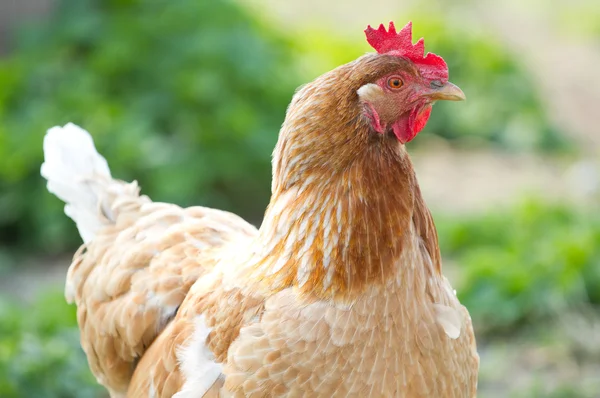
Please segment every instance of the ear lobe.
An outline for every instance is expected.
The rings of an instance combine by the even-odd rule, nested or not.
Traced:
[[[376,100],[382,95],[384,94],[383,89],[378,85],[373,83],[369,83],[360,87],[357,91],[359,98],[363,101],[368,102],[372,102]]]

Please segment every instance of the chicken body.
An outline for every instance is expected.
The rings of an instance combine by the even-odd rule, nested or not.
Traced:
[[[470,317],[441,271],[441,258],[432,217],[424,202],[402,139],[413,134],[398,127],[379,128],[389,122],[389,126],[421,126],[413,120],[426,113],[417,109],[402,125],[390,109],[381,107],[383,92],[373,84],[391,72],[401,73],[407,87],[416,69],[406,59],[373,53],[330,72],[302,88],[292,101],[274,153],[272,198],[259,231],[233,214],[200,207],[186,209],[154,202],[138,194],[137,186],[113,180],[103,164],[69,173],[48,154],[42,173],[49,179],[49,188],[68,203],[67,213],[74,218],[86,242],[75,256],[67,278],[67,298],[77,304],[82,344],[96,378],[116,397],[475,397],[478,360]],[[69,145],[59,137],[78,128],[69,125],[46,136],[49,148]]]

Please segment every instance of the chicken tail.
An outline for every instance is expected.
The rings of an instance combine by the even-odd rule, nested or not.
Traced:
[[[116,221],[116,208],[115,203],[117,198],[128,197],[139,198],[139,189],[136,182],[129,184],[113,179],[105,158],[97,152],[91,135],[79,126],[70,123],[62,127],[54,127],[48,130],[44,138],[43,146],[44,154],[44,162],[41,167],[41,175],[47,179],[47,189],[66,203],[64,210],[67,216],[74,220],[84,243],[92,240],[99,229]]]

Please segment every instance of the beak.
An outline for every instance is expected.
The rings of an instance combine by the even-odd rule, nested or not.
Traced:
[[[425,96],[432,99],[433,101],[438,100],[461,101],[466,100],[466,96],[460,88],[452,83],[448,82],[437,89],[437,87],[432,88]]]

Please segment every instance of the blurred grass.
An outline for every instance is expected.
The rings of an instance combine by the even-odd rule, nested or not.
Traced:
[[[458,217],[436,217],[443,256],[460,268],[460,277],[454,283],[461,301],[469,310],[479,334],[497,334],[513,332],[518,326],[546,320],[571,309],[590,304],[600,307],[600,215],[593,209],[580,209],[564,204],[550,204],[543,201],[530,199],[524,201],[509,211],[495,209],[484,215],[462,215]]]
[[[61,293],[57,292],[44,293],[30,306],[25,307],[8,299],[0,299],[0,397],[7,398],[37,397],[42,398],[94,398],[106,395],[101,387],[97,385],[89,370],[85,356],[79,345],[79,332],[76,325],[75,307],[67,305]]]
[[[48,127],[72,121],[86,127],[93,133],[98,148],[109,160],[114,175],[127,180],[138,179],[145,192],[157,200],[177,202],[182,205],[200,203],[235,211],[255,221],[267,205],[269,194],[270,155],[290,97],[298,82],[286,38],[232,2],[221,0],[208,3],[184,0],[165,1],[135,1],[65,0],[47,22],[20,30],[12,56],[0,62],[0,84],[3,88],[0,104],[0,206],[11,211],[0,212],[0,239],[10,245],[29,250],[33,247],[49,252],[60,252],[73,247],[77,239],[71,224],[63,215],[59,201],[47,194],[39,174],[43,134]]]

